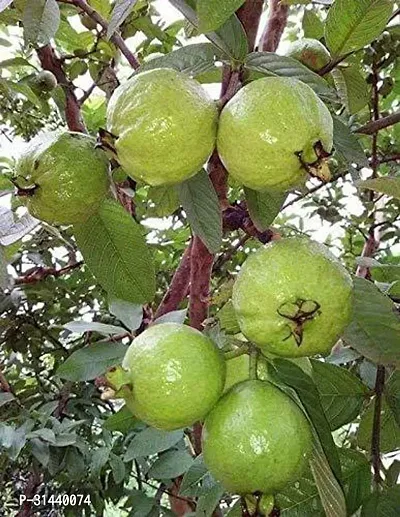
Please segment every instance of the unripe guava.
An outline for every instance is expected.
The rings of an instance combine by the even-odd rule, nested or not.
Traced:
[[[108,130],[117,137],[115,146],[119,163],[132,178],[154,186],[180,183],[197,173],[213,151],[215,143],[218,112],[215,104],[199,83],[187,76],[171,69],[155,69],[135,75],[115,91],[108,106],[107,120]]]
[[[96,21],[87,14],[84,14],[80,15],[80,20],[83,26],[89,30],[93,30],[97,28],[97,24]]]
[[[285,394],[269,382],[254,380],[248,380],[233,387],[223,396],[207,417],[203,429],[203,454],[205,463],[211,473],[230,492],[241,494],[260,492],[270,494],[282,489],[285,485],[296,480],[306,465],[312,446],[312,434],[307,420],[301,409]]]
[[[95,148],[95,139],[80,133],[66,132],[60,133],[54,132],[37,136],[29,144],[17,163],[15,174],[15,183],[18,187],[18,193],[31,214],[35,217],[51,224],[72,224],[84,221],[95,212],[106,195],[109,187],[108,161],[104,153],[100,150]]]
[[[132,396],[125,399],[128,406],[135,415],[148,424],[159,429],[171,430],[189,426],[201,419],[211,410],[223,391],[225,379],[225,362],[221,353],[210,339],[191,327],[174,323],[164,323],[150,327],[133,340],[126,354],[122,365],[128,372],[132,386]]]
[[[320,175],[318,171],[323,164],[323,160],[331,151],[333,143],[333,121],[328,109],[309,86],[295,79],[279,77],[267,77],[253,81],[240,90],[226,105],[221,114],[218,133],[218,151],[221,159],[230,174],[240,183],[255,190],[263,190],[270,189],[287,190],[304,183],[307,178],[307,171],[312,167],[315,175]]]
[[[330,62],[331,58],[329,51],[326,48],[320,41],[310,38],[303,38],[305,39],[298,40],[291,43],[286,52],[286,56],[291,57],[299,61],[313,71],[317,71],[321,69]]]
[[[287,357],[311,356],[317,354],[327,355],[349,322],[351,310],[352,288],[352,279],[347,271],[325,246],[307,239],[295,237],[271,242],[247,258],[234,284],[232,301],[242,333],[264,351],[277,355]]]
[[[43,70],[34,77],[31,82],[31,88],[35,91],[42,93],[44,92],[47,93],[53,90],[57,85],[57,80],[54,74],[47,70]]]

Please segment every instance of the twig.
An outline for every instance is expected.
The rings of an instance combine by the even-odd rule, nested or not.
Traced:
[[[284,30],[286,25],[289,11],[289,6],[281,3],[281,0],[271,0],[269,6],[269,13],[267,23],[261,38],[260,47],[262,51],[275,52],[277,49]]]
[[[387,163],[393,161],[400,161],[400,153],[390,156],[381,158],[378,159],[379,163]]]
[[[377,120],[374,120],[355,130],[354,132],[368,135],[372,135],[377,132],[381,130],[394,125],[400,122],[400,111],[398,111],[385,117],[381,118]]]
[[[71,0],[66,3],[72,4],[80,9],[88,15],[106,31],[107,31],[109,25],[107,21],[94,9],[84,0]],[[134,54],[130,51],[125,42],[119,33],[115,32],[110,39],[121,51],[125,57],[132,68],[137,69],[139,68],[140,64]]]
[[[382,399],[385,381],[385,367],[381,365],[378,365],[374,390],[375,394],[372,435],[371,440],[371,457],[374,475],[374,481],[376,485],[382,484],[381,469],[380,444],[381,424]]]
[[[2,371],[1,365],[0,367],[0,389],[4,392],[12,393],[12,390],[9,384]]]
[[[323,67],[319,70],[317,71],[318,75],[323,76],[327,74],[333,70],[339,64],[352,54],[352,52],[351,52],[330,61]]]
[[[36,268],[32,271],[25,275],[18,278],[14,280],[14,285],[32,284],[43,280],[50,276],[59,277],[68,273],[75,269],[79,268],[83,265],[83,261],[77,262],[59,269],[48,267],[49,268],[40,267]]]
[[[190,321],[191,326],[202,331],[202,323],[207,318],[209,297],[209,289],[210,279],[214,257],[203,243],[199,237],[194,236],[191,251],[190,286],[190,305],[189,309]]]

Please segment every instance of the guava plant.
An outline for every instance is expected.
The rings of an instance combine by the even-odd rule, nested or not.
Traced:
[[[223,0],[0,0],[1,92],[0,233],[0,515],[252,517],[267,516],[390,517],[399,515],[400,383],[399,373],[400,235],[399,2],[391,0]]]

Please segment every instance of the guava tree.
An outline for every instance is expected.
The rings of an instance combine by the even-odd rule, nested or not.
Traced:
[[[400,253],[399,210],[400,108],[400,3],[390,0],[169,0],[0,0],[1,175],[0,185],[0,515],[17,516],[263,516],[394,517],[400,514],[400,376]]]

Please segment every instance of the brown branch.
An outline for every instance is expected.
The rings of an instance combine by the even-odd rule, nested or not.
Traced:
[[[332,60],[329,62],[317,72],[320,76],[324,76],[330,72],[335,68],[350,55],[353,53],[349,53]]]
[[[14,285],[32,284],[43,280],[50,276],[59,277],[63,275],[67,274],[73,270],[78,268],[83,265],[83,261],[77,262],[59,269],[48,267],[49,268],[39,267],[35,268],[23,276],[19,277],[14,280]]]
[[[0,367],[0,389],[4,392],[12,393],[12,391],[11,387],[8,382],[3,373],[2,370],[1,365]]]
[[[86,129],[81,116],[80,105],[75,94],[73,85],[67,78],[62,66],[62,62],[56,55],[54,50],[49,44],[43,47],[38,49],[37,53],[43,69],[50,71],[54,74],[58,82],[62,87],[66,96],[66,102],[65,113],[67,125],[70,131],[86,133]]]
[[[379,158],[379,163],[387,163],[393,161],[400,161],[400,153],[397,153],[397,154],[390,156]]]
[[[277,49],[288,19],[289,10],[289,6],[281,3],[281,0],[271,0],[269,6],[269,13],[267,22],[263,33],[261,37],[260,48],[262,51],[275,52]]]
[[[107,21],[94,9],[84,0],[71,0],[63,3],[68,3],[73,5],[79,8],[89,16],[97,23],[107,32],[109,25]],[[119,33],[115,32],[110,39],[121,51],[125,57],[132,68],[137,69],[139,68],[140,64],[134,54],[130,51],[125,42]]]
[[[209,291],[210,278],[214,256],[208,250],[199,237],[194,236],[191,252],[190,285],[190,304],[189,313],[191,326],[202,331],[202,323],[207,317],[208,313]]]
[[[192,241],[186,249],[182,257],[181,262],[174,275],[168,290],[165,294],[155,314],[154,318],[156,319],[167,313],[178,309],[179,305],[187,295],[189,286],[191,264],[190,264]]]
[[[371,457],[374,476],[374,481],[376,485],[382,484],[381,469],[380,441],[381,431],[381,423],[382,401],[385,379],[385,367],[381,365],[378,365],[374,390],[375,394],[372,435],[371,440]]]
[[[254,50],[259,23],[263,8],[264,0],[247,0],[241,8],[237,12],[238,17],[242,24],[247,36],[249,51],[250,52]]]
[[[372,135],[377,132],[381,130],[394,125],[400,122],[400,111],[398,111],[385,117],[374,120],[355,130],[354,132],[368,135]]]
[[[18,513],[15,517],[31,517],[35,513],[32,508],[33,504],[32,499],[35,495],[39,486],[41,485],[42,481],[42,476],[35,469],[30,475],[27,482],[24,493],[26,499]]]

